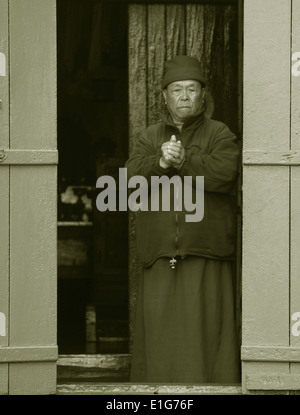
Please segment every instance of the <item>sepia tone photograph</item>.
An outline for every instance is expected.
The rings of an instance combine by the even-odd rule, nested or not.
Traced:
[[[192,410],[196,395],[300,395],[300,49],[300,0],[0,0],[0,395],[111,395],[103,409],[142,411],[140,399],[121,395],[149,395],[156,398],[143,410]],[[162,405],[164,395],[174,395]]]

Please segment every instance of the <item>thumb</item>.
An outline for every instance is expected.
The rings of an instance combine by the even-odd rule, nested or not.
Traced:
[[[176,142],[176,136],[174,135],[171,136],[171,141]]]

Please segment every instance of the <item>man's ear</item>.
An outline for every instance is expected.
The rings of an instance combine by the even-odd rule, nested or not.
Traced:
[[[163,91],[163,95],[165,103],[167,103],[167,90],[165,89],[163,89],[162,93]]]

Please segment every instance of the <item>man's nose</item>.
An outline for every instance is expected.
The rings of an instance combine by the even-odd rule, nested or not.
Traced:
[[[186,100],[189,99],[187,90],[183,90],[182,93],[181,98],[182,100]]]

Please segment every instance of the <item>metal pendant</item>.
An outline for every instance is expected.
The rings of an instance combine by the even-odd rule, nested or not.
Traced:
[[[170,267],[173,269],[175,269],[176,263],[177,265],[177,261],[174,257],[168,262],[170,263]]]

